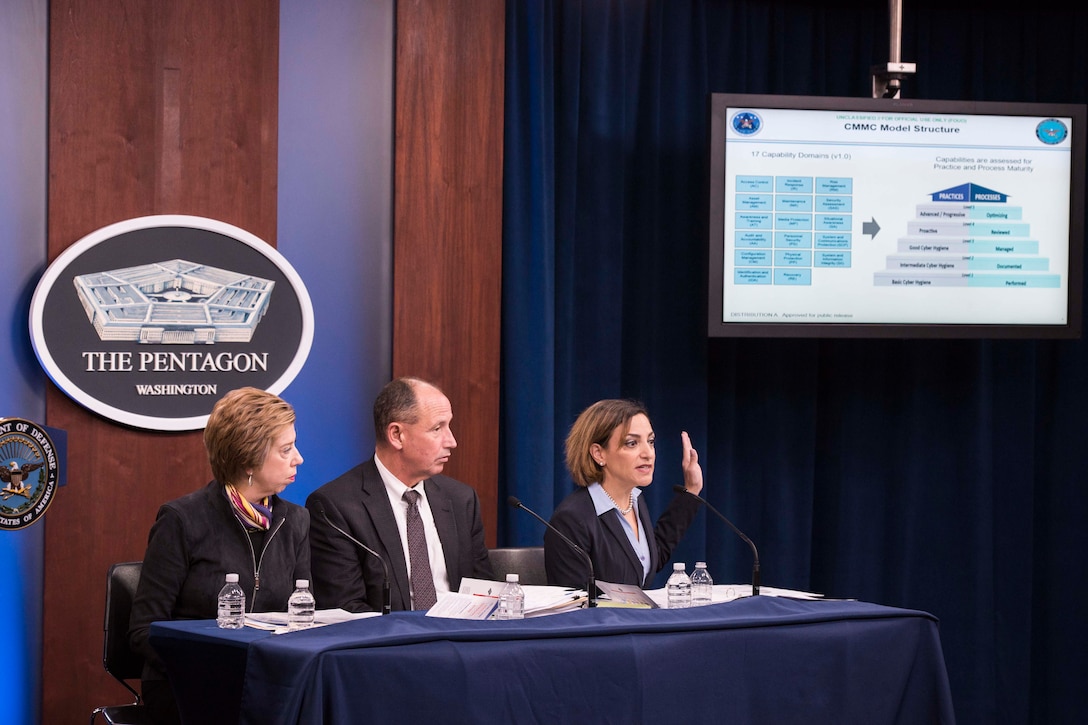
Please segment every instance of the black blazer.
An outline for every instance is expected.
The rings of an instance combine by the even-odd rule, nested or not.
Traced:
[[[381,563],[331,527],[321,515],[322,507],[332,522],[382,555],[390,569],[391,610],[411,610],[410,592],[405,552],[383,480],[372,458],[312,492],[305,503],[311,514],[310,542],[311,548],[312,587],[318,608],[341,608],[351,612],[380,611],[382,606],[383,569]],[[462,577],[491,579],[493,575],[485,541],[478,496],[472,488],[449,477],[437,475],[422,482],[442,545],[451,590],[457,591]]]
[[[311,579],[310,548],[307,535],[310,515],[304,508],[277,496],[272,496],[272,521],[269,531],[263,535],[263,548],[255,548],[246,529],[235,516],[221,484],[213,481],[202,489],[161,505],[150,532],[139,582],[131,612],[129,636],[131,648],[145,658],[143,680],[166,679],[165,668],[148,641],[150,623],[161,620],[204,619],[217,617],[217,594],[223,586],[225,573],[235,572],[246,595],[246,612],[285,612],[296,579]]]
[[[579,487],[558,505],[549,522],[588,553],[593,563],[595,578],[606,582],[647,587],[668,561],[673,549],[683,536],[698,511],[700,503],[695,497],[679,493],[672,501],[655,526],[651,526],[650,514],[642,495],[636,502],[642,532],[653,532],[648,541],[650,560],[650,573],[644,580],[642,565],[629,541],[616,511],[610,510],[598,517],[588,488]],[[589,578],[584,558],[550,530],[546,530],[544,537],[545,565],[548,584],[584,589]]]

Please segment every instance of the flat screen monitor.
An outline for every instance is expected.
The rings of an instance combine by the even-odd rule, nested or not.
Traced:
[[[1075,338],[1080,336],[1084,223],[1086,116],[1085,105],[723,94],[710,94],[708,335],[716,337],[864,337]]]

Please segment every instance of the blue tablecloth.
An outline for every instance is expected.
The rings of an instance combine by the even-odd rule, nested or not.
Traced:
[[[927,613],[858,602],[755,597],[710,606],[679,610],[596,609],[512,622],[447,620],[405,612],[277,636],[255,630],[219,631],[212,620],[154,623],[150,640],[166,661],[186,722],[303,723],[560,723],[569,722],[660,723],[898,723],[955,723],[936,619]]]

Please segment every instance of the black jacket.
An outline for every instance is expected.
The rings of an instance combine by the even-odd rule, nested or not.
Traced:
[[[145,661],[143,679],[165,679],[165,669],[148,642],[149,627],[153,621],[184,619],[211,619],[217,616],[217,599],[228,572],[239,573],[239,583],[246,595],[246,612],[286,611],[288,598],[293,593],[295,579],[310,579],[309,514],[306,509],[276,496],[272,497],[272,522],[269,530],[252,538],[235,516],[221,484],[213,481],[202,489],[162,505],[150,532],[139,583],[131,614],[129,636],[131,646]]]
[[[320,514],[323,510],[328,519],[382,555],[390,569],[391,610],[398,611],[412,608],[405,553],[401,544],[400,532],[380,473],[371,458],[311,493],[306,502],[312,519],[311,543],[316,601],[319,608],[342,608],[348,611],[378,611],[382,608],[384,572],[381,564],[334,529]],[[423,482],[442,546],[451,590],[456,592],[463,577],[491,579],[493,575],[485,540],[479,500],[475,490],[465,484],[443,475],[436,475]]]
[[[645,588],[651,584],[656,573],[662,569],[697,513],[700,503],[695,497],[685,494],[677,495],[653,527],[644,495],[637,499],[638,514],[643,532],[653,533],[647,539],[651,564],[649,574],[644,580],[642,565],[630,543],[617,513],[611,509],[598,517],[588,488],[578,488],[557,506],[549,522],[590,555],[596,579],[615,584],[635,585]],[[550,530],[544,533],[545,565],[548,583],[552,585],[584,588],[589,580],[585,560]]]

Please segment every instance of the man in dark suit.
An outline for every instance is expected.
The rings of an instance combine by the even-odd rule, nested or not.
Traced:
[[[388,383],[379,394],[374,405],[376,444],[374,457],[313,491],[305,503],[311,514],[311,565],[315,597],[319,608],[340,608],[354,612],[382,609],[384,572],[381,562],[336,530],[337,526],[383,556],[390,569],[390,602],[392,610],[428,609],[440,593],[457,590],[462,577],[493,578],[484,537],[479,500],[473,488],[440,474],[457,444],[450,427],[452,416],[451,402],[436,386],[417,378],[399,378]]]

